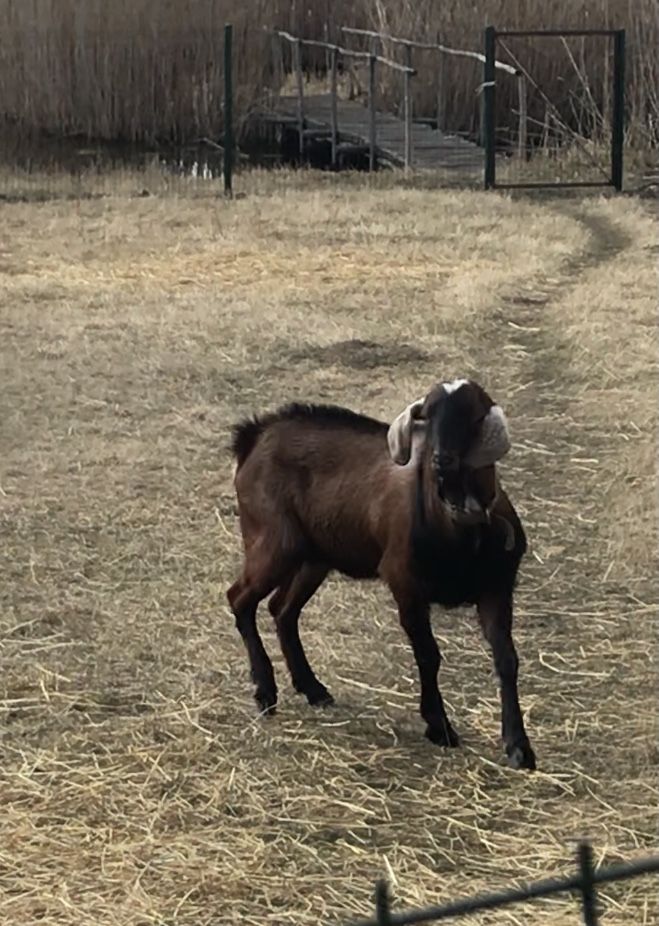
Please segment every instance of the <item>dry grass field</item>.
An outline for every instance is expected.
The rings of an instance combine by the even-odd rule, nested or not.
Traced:
[[[129,196],[130,183],[101,199],[0,205],[0,450],[0,924],[125,926],[341,924],[371,911],[374,879],[389,876],[397,908],[426,904],[572,871],[575,841],[590,836],[600,864],[632,859],[656,849],[659,822],[655,467],[657,407],[657,224],[645,205],[632,197],[521,197],[417,187],[396,177],[366,178],[254,173],[239,180],[246,197],[230,202],[208,195]],[[301,627],[311,661],[338,701],[334,709],[314,712],[291,689],[266,611],[260,624],[280,681],[280,711],[269,722],[256,717],[245,655],[223,595],[240,565],[240,547],[227,446],[230,424],[242,415],[294,399],[332,401],[388,419],[437,380],[465,374],[481,380],[509,414],[515,446],[500,468],[531,541],[518,586],[516,620],[522,706],[540,767],[534,776],[508,770],[498,737],[498,695],[487,650],[470,612],[436,613],[433,624],[443,652],[442,689],[464,747],[447,755],[422,737],[414,662],[387,593],[379,585],[331,579],[308,607]],[[606,926],[647,926],[658,921],[657,893],[647,877],[602,890]],[[467,924],[577,924],[577,905],[567,896],[463,920]]]

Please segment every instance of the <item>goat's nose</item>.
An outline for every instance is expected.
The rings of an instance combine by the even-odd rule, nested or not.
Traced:
[[[458,456],[452,453],[444,451],[440,451],[437,455],[437,464],[440,471],[448,472],[457,470],[459,467],[459,460]]]

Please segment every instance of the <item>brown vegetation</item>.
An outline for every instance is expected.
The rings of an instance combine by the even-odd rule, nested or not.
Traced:
[[[23,0],[19,3],[2,0],[0,7],[0,79],[2,112],[21,130],[73,133],[99,138],[150,140],[187,139],[201,135],[217,136],[222,127],[222,27],[227,20],[236,24],[237,111],[244,116],[272,82],[272,46],[262,27],[279,26],[308,37],[321,38],[327,21],[333,38],[338,39],[341,24],[380,29],[396,34],[432,40],[438,35],[450,46],[481,50],[484,25],[490,23],[502,28],[627,27],[629,44],[627,93],[632,141],[640,147],[657,138],[659,70],[659,6],[652,0],[590,0],[584,3],[507,0],[479,0],[475,3],[385,0],[284,2],[277,0],[171,0],[166,4],[153,0]],[[610,68],[602,39],[569,41],[570,57],[558,40],[507,42],[510,50],[574,128],[600,129],[594,109],[607,111]],[[453,130],[474,130],[478,123],[477,88],[482,79],[481,67],[471,60],[444,58],[446,95],[445,124]],[[424,77],[416,81],[416,112],[434,115],[433,77],[439,60],[430,52],[417,56]],[[504,130],[515,124],[510,112],[516,105],[515,82],[501,78],[499,123]],[[389,74],[381,88],[391,102],[396,96],[395,77]],[[531,115],[542,122],[546,115],[541,97],[531,104]],[[310,51],[305,55],[309,64],[321,57]]]
[[[217,135],[222,125],[223,93],[223,29],[226,21],[234,23],[236,112],[245,112],[267,80],[268,41],[259,24],[267,22],[267,0],[171,0],[166,5],[159,0],[23,0],[19,4],[4,0],[0,5],[0,76],[2,112],[18,130],[41,131],[57,135],[78,134],[92,138],[153,141],[188,140],[200,135]]]

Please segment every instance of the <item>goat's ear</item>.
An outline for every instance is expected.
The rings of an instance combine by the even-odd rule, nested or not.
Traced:
[[[423,409],[426,401],[425,397],[410,404],[402,413],[397,416],[390,426],[387,436],[389,451],[392,458],[398,465],[405,465],[411,457],[413,432],[415,423],[421,420]]]
[[[479,437],[473,448],[464,460],[466,464],[475,469],[492,465],[502,458],[510,449],[511,445],[507,422],[503,410],[499,405],[493,404],[485,416],[482,423]]]

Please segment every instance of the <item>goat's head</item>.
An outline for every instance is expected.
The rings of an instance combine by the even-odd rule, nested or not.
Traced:
[[[440,498],[452,516],[459,520],[481,520],[488,515],[496,496],[496,478],[494,464],[508,452],[510,444],[506,420],[503,411],[478,384],[470,380],[459,379],[449,383],[438,383],[427,395],[408,406],[394,421],[389,429],[388,438],[390,453],[396,463],[407,464],[415,446],[423,446]]]

